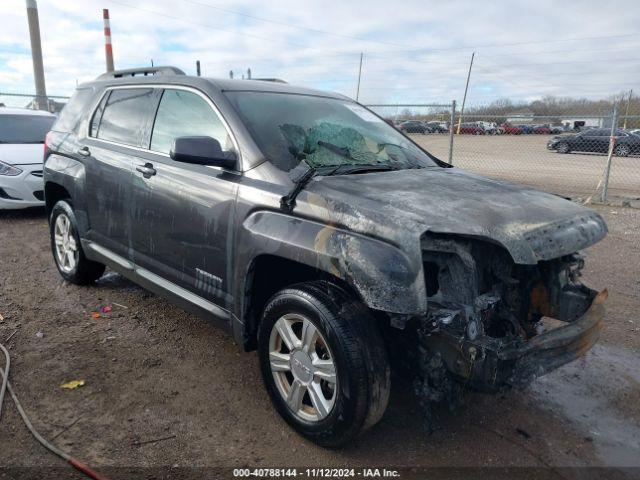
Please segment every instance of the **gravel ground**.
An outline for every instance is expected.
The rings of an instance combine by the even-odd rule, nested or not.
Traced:
[[[439,411],[436,431],[427,437],[420,425],[420,412],[408,386],[396,381],[388,411],[378,426],[342,450],[324,450],[300,438],[276,415],[261,384],[256,353],[242,353],[226,334],[110,272],[93,287],[79,287],[63,282],[55,269],[49,248],[47,223],[43,212],[0,213],[0,334],[12,355],[11,382],[37,428],[57,445],[118,478],[133,478],[133,474],[109,467],[158,467],[160,472],[143,478],[160,478],[183,467],[399,466],[426,467],[533,467],[524,471],[532,474],[542,467],[543,477],[584,478],[587,472],[594,472],[594,477],[639,475],[640,470],[626,470],[621,467],[640,467],[640,322],[637,315],[640,304],[640,209],[597,207],[610,226],[610,235],[588,251],[585,281],[593,287],[610,289],[605,329],[600,343],[584,358],[536,381],[529,390],[490,396],[466,393],[464,405],[454,412]],[[0,479],[21,472],[27,476],[37,470],[4,470],[1,467],[63,467],[63,463],[40,447],[25,429],[11,403],[6,402],[0,428]],[[87,384],[72,391],[59,388],[62,383],[82,378]],[[114,308],[97,319],[90,314],[106,304]],[[616,467],[602,472],[570,467]],[[63,468],[60,478],[74,478],[72,471]],[[199,470],[198,479],[211,470]]]

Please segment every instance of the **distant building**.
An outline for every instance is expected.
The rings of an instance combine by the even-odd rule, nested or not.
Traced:
[[[509,124],[526,123],[532,123],[535,119],[535,115],[532,111],[528,110],[523,110],[521,111],[515,111],[510,113],[506,120]]]
[[[611,118],[607,117],[581,117],[578,116],[574,117],[565,117],[561,119],[562,125],[569,129],[578,130],[585,128],[606,128],[611,126]]]

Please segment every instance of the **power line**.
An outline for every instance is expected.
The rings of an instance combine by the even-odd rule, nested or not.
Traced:
[[[244,36],[266,41],[281,43],[286,43],[295,46],[307,49],[316,50],[316,49],[292,42],[279,40],[272,38],[261,36],[259,36],[243,32],[239,32],[222,28],[217,26],[195,22],[175,15],[171,15],[156,11],[147,9],[122,2],[118,0],[107,0],[112,3],[129,8],[156,15],[169,19],[178,21],[217,31],[221,31],[232,34]]]
[[[216,6],[204,2],[200,2],[193,0],[181,0],[187,3],[212,9],[219,11],[252,19],[258,21],[284,26],[297,29],[335,37],[387,45],[408,48],[415,48],[415,47],[403,44],[370,39],[354,36],[342,34],[294,24],[278,20],[264,18],[245,13]]]

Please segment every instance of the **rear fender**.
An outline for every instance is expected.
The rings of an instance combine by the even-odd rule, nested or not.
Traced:
[[[74,207],[74,212],[77,219],[80,236],[83,236],[89,227],[85,198],[85,166],[79,161],[68,156],[52,153],[47,158],[44,165],[44,171],[45,193],[47,184],[54,184],[63,188],[68,192]]]

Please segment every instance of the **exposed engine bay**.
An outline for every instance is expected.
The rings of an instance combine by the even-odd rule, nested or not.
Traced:
[[[403,333],[403,341],[416,342],[403,350],[409,357],[410,367],[416,379],[416,390],[419,396],[428,401],[452,400],[456,389],[465,386],[484,392],[494,392],[507,387],[524,388],[535,378],[584,354],[597,340],[602,326],[603,306],[607,291],[600,294],[579,282],[584,261],[580,254],[567,255],[553,260],[541,261],[536,265],[519,265],[514,263],[507,251],[496,245],[471,239],[454,239],[437,236],[426,236],[422,242],[424,274],[428,300],[427,316],[409,321]]]

